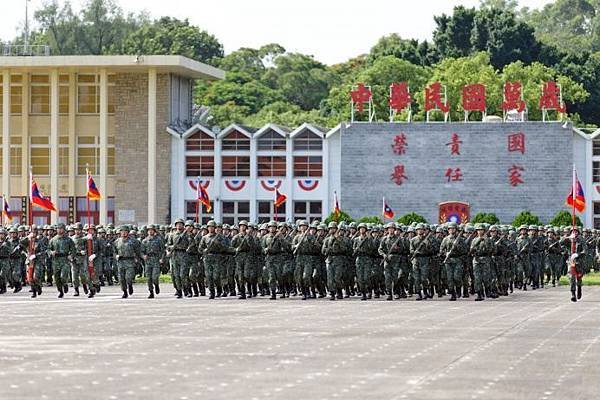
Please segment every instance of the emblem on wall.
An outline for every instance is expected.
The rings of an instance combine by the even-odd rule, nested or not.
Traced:
[[[319,184],[319,180],[306,179],[304,180],[299,180],[297,181],[298,185],[302,190],[307,191],[311,191],[315,190],[318,186]]]
[[[439,204],[439,223],[442,224],[448,222],[455,222],[459,224],[468,222],[470,217],[470,205],[465,202],[452,201],[448,202],[444,202]]]
[[[260,183],[263,188],[268,191],[275,191],[275,190],[280,188],[282,184],[282,180],[278,180],[268,179],[266,180],[261,180]]]

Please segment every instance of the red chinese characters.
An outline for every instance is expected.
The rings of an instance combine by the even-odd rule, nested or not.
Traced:
[[[446,146],[450,146],[451,155],[460,155],[460,146],[462,143],[458,134],[457,133],[453,133],[450,142],[446,144]]]
[[[404,165],[400,164],[394,167],[394,171],[391,175],[391,179],[395,184],[401,186],[404,182],[404,181],[408,179],[406,175],[405,174],[405,169]]]
[[[359,83],[356,90],[351,91],[350,94],[352,100],[357,106],[359,112],[363,112],[364,108],[364,103],[368,103],[372,97],[372,93],[363,83]]]
[[[445,177],[447,178],[447,182],[452,182],[461,181],[463,180],[463,176],[462,172],[460,168],[449,168],[446,170]]]
[[[521,152],[521,154],[525,154],[525,134],[522,132],[516,132],[518,133],[513,133],[508,135],[508,151],[511,152]]]
[[[504,100],[502,104],[502,109],[505,111],[516,110],[520,112],[524,111],[525,107],[525,103],[522,97],[522,86],[521,82],[506,82],[504,86]]]
[[[392,109],[397,112],[400,112],[410,106],[412,100],[409,91],[407,82],[402,82],[398,83],[393,83],[390,87],[390,93],[389,104]]]
[[[462,106],[464,111],[476,111],[485,112],[486,108],[486,92],[484,84],[472,84],[464,86],[462,90]]]
[[[508,170],[509,178],[509,182],[511,186],[516,187],[524,183],[523,179],[522,178],[522,173],[524,172],[524,168],[520,166],[513,164]]]
[[[440,82],[436,82],[425,88],[425,111],[429,111],[438,109],[445,113],[449,112],[450,107],[448,103],[443,103],[441,96],[441,91],[442,87]]]
[[[542,93],[539,104],[542,110],[556,110],[561,113],[566,113],[566,106],[562,103],[561,98],[561,90],[555,81],[549,81],[543,84]]]
[[[394,141],[394,142],[391,146],[394,153],[394,154],[401,155],[405,154],[407,145],[407,139],[405,134],[401,132],[401,134],[395,136]]]

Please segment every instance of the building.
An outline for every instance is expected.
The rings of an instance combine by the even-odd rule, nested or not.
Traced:
[[[0,58],[1,160],[2,193],[10,197],[10,207],[17,222],[26,222],[29,187],[29,167],[44,194],[51,197],[60,213],[52,213],[33,208],[34,223],[87,221],[85,170],[88,166],[104,196],[101,201],[92,203],[92,218],[95,223],[151,222],[164,223],[170,221],[171,137],[167,132],[167,126],[192,125],[192,92],[194,79],[223,79],[224,73],[216,68],[179,56],[9,56]]]

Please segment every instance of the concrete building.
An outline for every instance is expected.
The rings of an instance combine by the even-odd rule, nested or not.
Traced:
[[[44,194],[51,197],[60,213],[52,213],[33,208],[34,223],[87,221],[85,198],[86,189],[85,170],[89,167],[103,196],[102,200],[92,203],[92,218],[95,223],[150,222],[164,223],[170,220],[171,139],[166,127],[192,123],[192,83],[197,79],[222,79],[225,73],[215,68],[180,56],[45,56],[14,57],[0,57],[1,149],[0,153],[1,183],[2,194],[10,197],[10,207],[17,222],[26,222],[30,169]]]

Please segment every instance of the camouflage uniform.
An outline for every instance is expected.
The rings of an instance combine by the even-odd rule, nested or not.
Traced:
[[[417,300],[422,300],[423,298],[421,291],[423,291],[425,297],[429,297],[433,294],[428,295],[427,290],[430,286],[429,277],[429,257],[432,253],[432,244],[428,236],[416,235],[410,242],[410,249],[412,256],[412,269],[415,281],[415,286],[418,297]],[[417,230],[421,230],[425,228],[422,224],[417,225]]]
[[[463,237],[457,231],[453,234],[450,234],[443,239],[440,245],[439,253],[445,268],[445,272],[447,279],[447,283],[451,296],[450,300],[456,300],[456,296],[460,295],[464,268],[463,263],[463,259],[467,252],[466,243]],[[456,229],[457,227],[455,222],[451,227]]]
[[[218,298],[222,295],[221,276],[223,255],[228,251],[228,247],[225,244],[225,239],[222,234],[214,232],[209,232],[201,238],[199,245],[199,250],[203,257],[204,264],[207,281],[210,293],[210,299],[215,299],[215,293]],[[216,223],[213,221],[209,221],[208,226],[211,227],[216,227]]]
[[[238,289],[240,295],[240,299],[246,299],[246,293],[252,298],[251,278],[254,266],[252,265],[253,261],[253,239],[247,230],[239,233],[232,238],[231,245],[235,250],[235,274],[237,279]],[[239,221],[240,230],[242,226],[248,227],[248,223],[245,221]]]
[[[171,273],[176,292],[177,298],[182,298],[185,289],[189,279],[189,269],[187,255],[187,250],[191,241],[190,235],[185,231],[179,229],[169,234],[167,241],[166,247],[170,255]],[[175,225],[183,225],[183,220],[176,220]]]
[[[281,279],[282,265],[281,265],[284,261],[284,257],[283,253],[285,250],[284,246],[285,246],[283,237],[278,233],[270,232],[264,237],[263,244],[263,251],[265,255],[265,268],[268,273],[268,278],[271,295],[271,299],[276,300],[276,294],[277,286]],[[269,228],[273,227],[277,228],[277,223],[273,221],[269,223]],[[285,298],[285,292],[282,292],[282,298]]]
[[[69,262],[69,258],[73,257],[76,251],[73,240],[65,234],[58,234],[49,240],[48,249],[52,261],[54,276],[54,281],[59,292],[59,298],[63,297],[64,293],[68,291],[69,271],[70,267]],[[64,224],[59,224],[59,229],[64,229]]]
[[[365,232],[360,234],[354,238],[353,245],[353,254],[355,258],[357,279],[358,286],[362,294],[362,300],[367,300],[367,294],[371,295],[371,274],[372,266],[371,255],[374,249],[373,239],[367,231],[366,233],[366,225],[361,223],[359,226],[359,232],[361,228],[365,229]]]
[[[336,294],[339,299],[343,298],[342,293],[344,268],[346,259],[346,253],[345,242],[341,235],[341,231],[337,229],[337,223],[331,222],[328,227],[330,230],[330,235],[325,238],[322,245],[321,252],[325,256],[327,281],[327,287],[329,291],[331,300],[335,300]]]
[[[483,299],[484,290],[488,295],[490,294],[491,278],[491,257],[494,251],[493,244],[490,239],[483,236],[478,236],[472,240],[469,253],[473,256],[474,285],[477,296],[476,301],[484,300]],[[481,231],[485,229],[481,226],[477,226],[476,230]]]
[[[141,252],[145,259],[145,276],[147,277],[148,281],[149,298],[154,298],[154,293],[156,290],[156,294],[160,294],[159,279],[161,273],[160,260],[165,256],[165,246],[164,241],[160,235],[155,234],[153,235],[148,235],[142,242]],[[147,228],[150,229],[156,230],[155,225],[151,225]]]
[[[136,239],[129,236],[125,237],[126,238],[120,237],[114,242],[115,253],[115,257],[117,261],[119,273],[119,278],[123,294],[122,298],[126,298],[133,293],[133,283],[136,272],[136,259],[142,259],[139,243]],[[121,227],[120,232],[128,231],[128,227]]]

